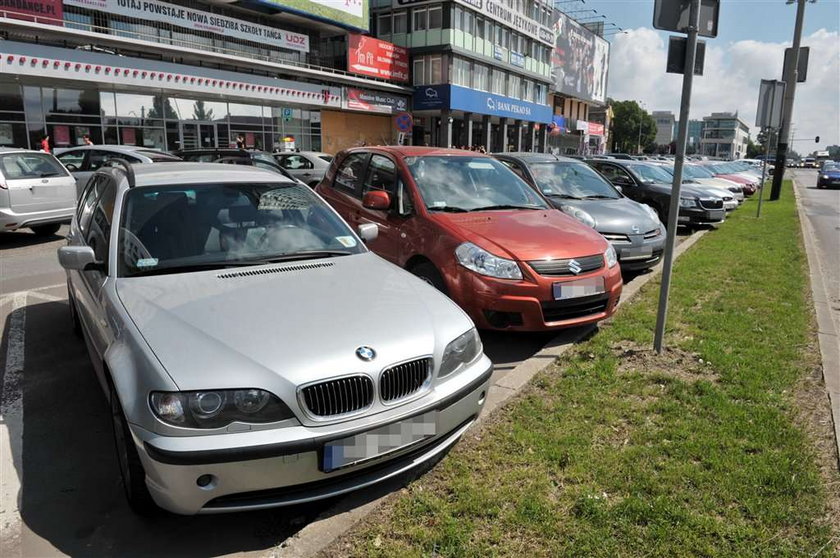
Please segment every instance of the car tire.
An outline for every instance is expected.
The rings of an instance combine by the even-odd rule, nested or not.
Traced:
[[[70,288],[68,283],[68,296],[69,308],[73,333],[77,338],[82,338],[82,330],[80,320],[78,314],[77,308],[73,297],[70,293]]]
[[[111,384],[110,391],[110,404],[115,446],[117,454],[117,460],[126,497],[130,506],[134,512],[141,516],[153,516],[159,513],[160,509],[151,497],[145,482],[145,472],[138,453],[131,436],[124,413],[119,401],[115,388]]]
[[[30,227],[34,234],[41,237],[54,235],[59,230],[61,225],[58,223],[51,224],[39,225]]]
[[[423,262],[413,266],[409,271],[416,276],[434,287],[442,293],[447,294],[446,285],[441,274],[431,262]]]

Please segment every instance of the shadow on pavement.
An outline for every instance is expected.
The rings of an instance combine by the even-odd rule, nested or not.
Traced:
[[[42,236],[36,235],[27,229],[10,232],[0,232],[0,250],[7,249],[19,248],[49,243],[65,238],[66,226],[60,229],[57,234]]]
[[[27,306],[25,343],[23,456],[21,472],[24,486],[20,513],[25,527],[63,553],[70,555],[129,556],[205,556],[266,549],[280,543],[332,504],[329,500],[316,504],[249,513],[188,517],[165,514],[151,520],[141,519],[130,511],[124,497],[114,451],[108,406],[96,378],[83,342],[73,335],[69,322],[69,311],[66,301]],[[47,548],[27,548],[25,534],[23,555],[42,555]]]

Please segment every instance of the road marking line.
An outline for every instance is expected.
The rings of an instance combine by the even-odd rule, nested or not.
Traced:
[[[18,291],[7,293],[0,295],[0,304],[19,295],[23,295],[57,288],[62,286],[66,286],[66,283],[59,283],[56,284],[40,287],[28,290]]]
[[[8,322],[6,358],[2,387],[0,394],[0,529],[3,533],[0,537],[0,556],[21,555],[21,521],[19,509],[21,500],[22,470],[23,400],[22,395],[25,349],[25,327],[27,294],[23,292],[14,296]]]

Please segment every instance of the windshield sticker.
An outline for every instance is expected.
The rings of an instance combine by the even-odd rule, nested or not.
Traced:
[[[335,238],[344,246],[348,248],[355,247],[357,244],[356,239],[351,236],[340,236]]]
[[[476,161],[470,161],[467,166],[472,169],[476,169],[493,170],[494,168],[493,164],[488,162]]]
[[[159,261],[157,258],[141,258],[143,259],[138,259],[136,263],[136,267],[140,268],[157,266]]]
[[[447,207],[447,203],[444,201],[434,201],[430,204],[432,208],[440,208]]]

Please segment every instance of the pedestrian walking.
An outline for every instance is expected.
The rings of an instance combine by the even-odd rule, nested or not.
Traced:
[[[238,134],[236,138],[236,148],[241,150],[245,150],[246,149],[245,138],[242,134]]]
[[[40,143],[41,147],[41,151],[43,151],[47,153],[50,153],[49,135],[43,135]]]
[[[82,140],[83,138],[83,145],[89,146],[90,145],[94,145],[94,143],[88,134],[84,134]]]

